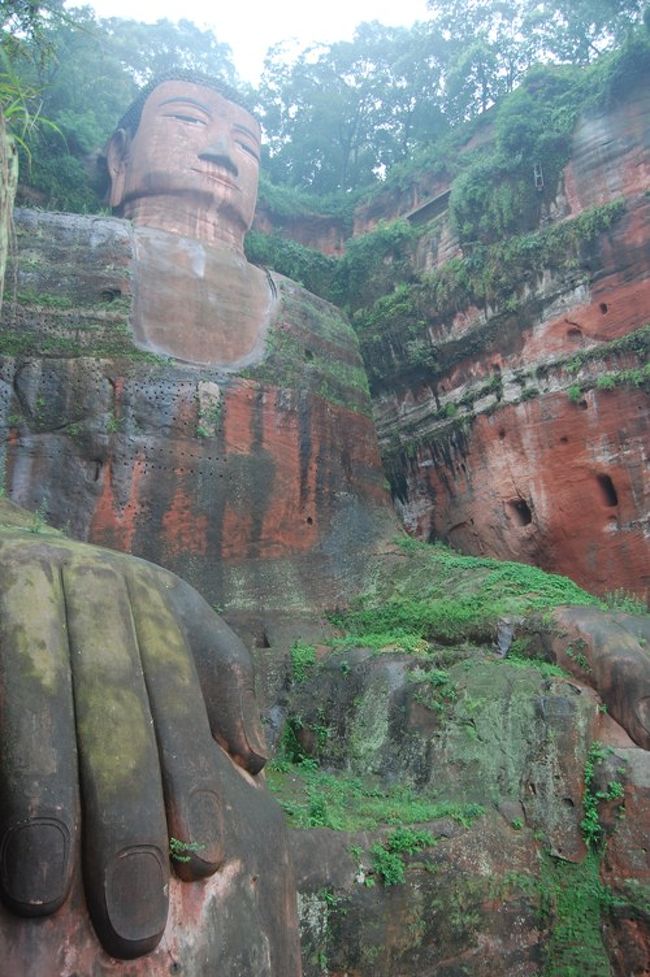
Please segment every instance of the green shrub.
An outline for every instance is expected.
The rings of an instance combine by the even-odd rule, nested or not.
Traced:
[[[414,278],[411,261],[413,245],[416,239],[415,229],[404,218],[390,221],[383,221],[371,232],[349,239],[337,271],[337,292],[341,301],[350,312],[371,304],[383,295]]]
[[[312,671],[316,663],[316,650],[313,645],[309,645],[302,641],[294,641],[291,651],[291,672],[294,682],[303,682]]]
[[[435,838],[427,831],[418,831],[408,828],[400,828],[391,834],[384,842],[373,845],[371,849],[373,871],[378,875],[385,886],[390,886],[403,883],[405,879],[405,864],[404,855],[416,853],[435,844]]]
[[[296,640],[291,649],[291,655],[292,677],[295,682],[301,682],[305,680],[316,664],[316,651],[313,645]]]
[[[257,231],[250,231],[245,238],[245,251],[247,259],[254,264],[267,267],[297,282],[310,291],[328,300],[335,302],[339,297],[335,281],[338,265],[337,260],[324,254],[317,250],[303,246],[297,242],[277,234],[267,234]]]
[[[622,783],[617,780],[609,782],[606,790],[596,790],[594,783],[596,768],[612,751],[595,740],[590,747],[585,765],[584,778],[585,789],[583,799],[583,817],[580,823],[580,827],[586,844],[593,851],[601,851],[604,843],[604,833],[600,818],[600,803],[613,800],[621,800],[624,796],[624,788]]]

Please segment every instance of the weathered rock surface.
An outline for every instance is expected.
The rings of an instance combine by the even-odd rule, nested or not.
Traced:
[[[648,331],[626,345],[623,340],[647,326],[650,319],[650,142],[650,100],[647,86],[636,85],[611,105],[582,119],[575,132],[570,157],[555,191],[541,209],[543,230],[559,226],[594,208],[624,200],[625,212],[600,238],[580,248],[574,260],[535,269],[504,302],[489,296],[477,304],[460,299],[453,311],[425,310],[422,335],[415,341],[395,328],[383,343],[365,343],[364,355],[371,377],[375,418],[396,504],[408,531],[423,539],[442,538],[465,552],[526,561],[567,575],[600,593],[622,588],[648,599],[650,592],[650,488],[647,459],[649,414],[647,377],[638,373],[648,362]],[[413,256],[418,272],[433,272],[454,257],[465,257],[448,215],[452,175],[435,170],[416,174],[406,187],[393,184],[356,209],[353,236],[373,230],[380,220],[404,218],[421,231]],[[328,253],[336,250],[317,227],[273,223],[274,230]],[[494,138],[488,114],[460,152],[466,154]]]
[[[311,633],[311,656],[294,649],[274,714],[275,728],[285,725],[268,781],[295,826],[292,848],[296,865],[304,966],[307,977],[449,975],[503,974],[614,977],[645,972],[650,920],[648,909],[647,783],[649,764],[646,723],[649,617],[603,611],[583,593],[584,606],[559,606],[559,594],[580,592],[568,581],[492,560],[464,558],[447,549],[406,542],[372,561],[371,585],[349,614],[338,618],[345,630],[332,649]]]
[[[407,528],[421,538],[442,538],[466,552],[527,561],[567,575],[599,593],[622,588],[646,597],[650,592],[650,470],[647,461],[650,408],[647,382],[639,374],[648,360],[647,324],[650,317],[650,140],[650,100],[647,89],[636,89],[625,103],[583,120],[576,130],[571,158],[563,176],[554,207],[554,220],[569,220],[589,208],[624,198],[626,214],[583,253],[577,268],[543,273],[519,289],[517,312],[498,307],[466,308],[448,320],[432,319],[423,344],[445,367],[430,375],[425,367],[403,366],[398,349],[375,367],[375,416],[397,503]],[[434,252],[434,266],[442,259]]]
[[[302,932],[303,962],[306,977],[353,975],[357,977],[411,977],[414,973],[429,977],[511,975],[527,977],[540,974],[547,931],[540,922],[539,897],[532,890],[539,875],[537,856],[528,831],[514,831],[500,816],[493,813],[468,830],[449,820],[420,825],[436,837],[436,844],[408,859],[407,881],[387,888],[379,882],[368,888],[368,850],[382,835],[340,834],[321,829],[293,833]]]
[[[4,470],[8,495],[79,538],[131,552],[168,567],[195,584],[211,603],[236,609],[280,607],[283,611],[332,604],[363,578],[365,558],[394,527],[378,454],[365,377],[354,336],[336,310],[283,278],[273,282],[279,294],[262,361],[244,372],[187,365],[138,349],[129,326],[133,289],[133,231],[125,221],[23,212],[15,217],[19,244],[17,288],[4,305],[2,395]]]
[[[388,784],[397,782],[457,802],[513,807],[532,827],[542,830],[553,853],[567,859],[581,859],[585,851],[574,811],[580,807],[583,790],[583,757],[596,729],[598,699],[589,689],[562,678],[546,678],[533,667],[514,667],[490,654],[468,649],[455,664],[442,671],[411,656],[367,653],[330,659],[316,677],[291,698],[292,712],[301,719],[297,736],[306,753],[317,757],[326,767],[343,769],[357,776],[373,775]],[[328,736],[314,739],[313,730],[328,730]],[[343,660],[350,668],[340,669]]]
[[[594,608],[557,608],[552,614],[552,627],[548,633],[546,643],[554,661],[581,681],[590,685],[598,691],[611,716],[626,729],[633,741],[645,750],[650,750],[650,677],[649,666],[650,618],[623,613],[606,613]]]
[[[648,961],[648,905],[647,796],[650,753],[636,746],[604,711],[598,696],[581,681],[545,670],[544,663],[501,660],[494,649],[464,648],[440,650],[453,664],[441,671],[423,657],[358,651],[338,652],[290,694],[289,718],[301,749],[339,782],[340,797],[306,788],[307,809],[312,819],[362,816],[384,796],[384,817],[403,827],[403,797],[450,805],[453,816],[410,825],[432,837],[417,853],[404,855],[405,878],[392,885],[380,859],[396,827],[344,831],[313,827],[293,832],[305,974],[311,976],[391,977],[513,974],[526,975],[581,973],[610,977],[645,973]],[[300,765],[273,780],[290,814],[300,811]],[[588,850],[584,838],[589,811],[595,811],[594,830],[603,832],[603,852]],[[477,817],[461,805],[479,800],[484,813]],[[595,771],[587,788],[585,770]]]

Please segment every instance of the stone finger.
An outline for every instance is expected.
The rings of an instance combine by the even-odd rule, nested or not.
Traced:
[[[262,769],[268,758],[255,693],[253,664],[249,653],[241,640],[194,589],[179,579],[168,593],[177,617],[181,620],[192,651],[204,698],[213,736],[240,766],[255,774]]]
[[[18,552],[4,555],[0,573],[0,779],[0,883],[5,902],[20,915],[44,915],[54,912],[64,901],[70,888],[79,826],[79,801],[74,716],[63,594],[59,567],[45,559]]]
[[[172,840],[172,861],[177,874],[187,880],[211,875],[223,862],[223,792],[220,769],[220,751],[213,739],[193,658],[182,632],[158,585],[155,575],[138,572],[129,575],[129,591],[148,693],[157,737],[165,796],[169,833]]]
[[[83,862],[86,895],[93,924],[104,948],[114,957],[133,958],[151,951],[159,942],[167,920],[169,871],[168,838],[157,749],[126,584],[121,575],[109,562],[71,561],[63,570],[71,653],[83,815]]]

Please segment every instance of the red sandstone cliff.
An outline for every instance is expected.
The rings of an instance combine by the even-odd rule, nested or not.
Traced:
[[[182,574],[216,605],[248,610],[274,606],[287,612],[335,604],[364,578],[365,558],[394,527],[380,462],[365,375],[353,332],[334,308],[285,279],[276,279],[279,299],[261,363],[240,372],[193,366],[143,352],[135,347],[129,324],[134,270],[132,230],[123,220],[25,212],[15,217],[19,244],[17,290],[5,303],[1,398],[5,485],[10,497],[81,538],[140,555]]]
[[[430,348],[448,366],[435,374],[424,366],[405,365],[393,338],[374,367],[375,417],[397,504],[407,528],[421,538],[442,538],[466,552],[530,562],[567,575],[599,593],[622,588],[647,597],[650,593],[650,474],[648,465],[650,408],[646,373],[650,290],[650,96],[647,88],[636,88],[623,103],[582,120],[575,131],[570,161],[563,173],[550,214],[555,227],[590,208],[623,199],[625,213],[580,254],[573,267],[543,270],[520,286],[514,307],[484,304],[441,319],[433,309],[423,337],[423,352]],[[434,268],[454,250],[448,228],[419,256],[420,263]]]

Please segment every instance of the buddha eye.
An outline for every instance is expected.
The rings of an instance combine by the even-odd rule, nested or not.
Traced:
[[[259,157],[257,153],[251,146],[244,142],[237,140],[237,145],[246,153],[259,163]]]
[[[189,125],[196,126],[205,126],[206,122],[202,119],[192,116],[176,113],[171,113],[166,116],[169,118],[173,118]]]

